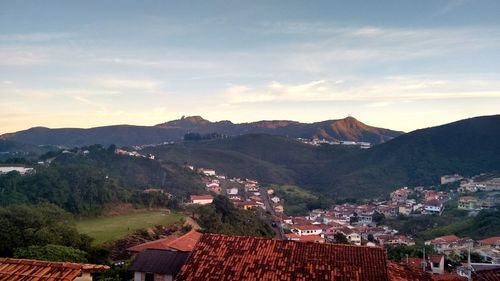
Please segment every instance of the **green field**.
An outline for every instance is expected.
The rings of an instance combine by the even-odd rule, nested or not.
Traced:
[[[80,233],[89,235],[94,239],[93,243],[97,245],[106,242],[116,240],[122,238],[138,229],[143,229],[157,225],[167,225],[181,220],[185,216],[178,213],[169,214],[163,211],[143,211],[120,215],[85,219],[77,221],[77,228]]]

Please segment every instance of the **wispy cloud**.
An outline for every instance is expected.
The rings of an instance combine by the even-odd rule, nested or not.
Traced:
[[[272,82],[267,87],[253,88],[243,85],[232,85],[226,88],[224,95],[229,104],[283,101],[299,102],[304,101],[361,101],[365,102],[373,101],[366,106],[375,107],[389,106],[395,102],[407,101],[470,98],[500,98],[500,82],[493,80],[464,80],[460,81],[450,80],[440,80],[417,77],[402,77],[388,77],[379,81],[348,83],[340,84],[324,80],[314,81],[302,84],[285,84],[277,82]]]

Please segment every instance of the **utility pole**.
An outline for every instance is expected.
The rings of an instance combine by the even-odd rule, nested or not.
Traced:
[[[424,273],[426,270],[426,260],[425,249],[425,245],[423,248],[423,261],[422,263]]]

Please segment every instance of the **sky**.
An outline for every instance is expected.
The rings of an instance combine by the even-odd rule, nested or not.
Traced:
[[[66,127],[89,127],[118,124],[152,125],[189,115],[200,115],[211,121],[228,120],[235,122],[286,119],[309,122],[343,118],[350,115],[369,125],[407,131],[446,123],[474,116],[500,114],[500,0],[466,0],[294,1],[260,0],[244,1],[149,1],[108,1],[50,1],[0,0],[0,134],[40,126],[55,128]]]

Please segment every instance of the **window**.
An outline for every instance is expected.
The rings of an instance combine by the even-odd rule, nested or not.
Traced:
[[[145,281],[154,281],[154,273],[146,273],[145,276]]]

